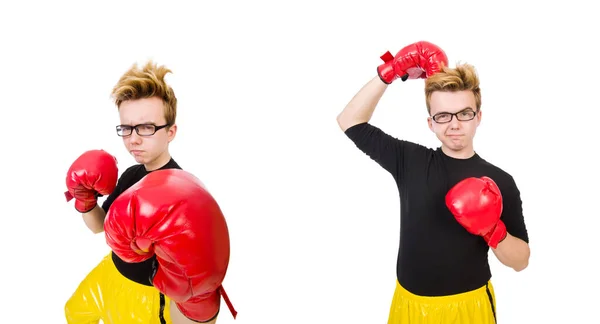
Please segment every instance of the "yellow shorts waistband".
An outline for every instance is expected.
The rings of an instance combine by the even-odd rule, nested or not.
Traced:
[[[482,296],[488,296],[488,288],[493,295],[493,288],[491,280],[484,285],[479,288],[469,291],[461,293],[451,295],[439,296],[423,296],[414,294],[407,290],[396,280],[396,288],[397,294],[402,296],[405,298],[412,300],[431,304],[432,303],[441,303],[445,304],[471,300],[474,298],[478,298]]]

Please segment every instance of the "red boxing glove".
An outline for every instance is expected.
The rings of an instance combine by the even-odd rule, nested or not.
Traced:
[[[447,194],[445,200],[447,206],[460,224],[464,227],[472,234],[482,236],[491,248],[495,248],[506,237],[507,233],[505,225],[500,219],[503,207],[502,198],[500,190],[494,181],[487,177],[476,178],[472,177],[463,180],[454,186]]]
[[[65,193],[67,202],[74,198],[76,199],[75,204],[76,210],[82,213],[88,212],[96,206],[98,196],[103,195],[108,195],[113,192],[116,186],[118,178],[118,170],[116,158],[103,150],[91,150],[84,153],[77,159],[73,163],[67,172],[66,181],[66,185],[68,189]]]
[[[394,58],[389,51],[380,57],[385,63],[377,67],[377,71],[380,78],[385,84],[390,84],[399,77],[403,81],[411,79],[427,78],[440,71],[440,65],[448,66],[448,58],[444,51],[436,45],[425,41],[421,41],[407,46],[401,49]]]
[[[119,196],[112,204],[106,216],[104,226],[107,243],[120,258],[127,262],[141,262],[156,254],[157,264],[151,281],[157,289],[174,301],[181,312],[190,319],[201,322],[209,321],[218,314],[220,306],[220,297],[223,296],[235,319],[236,314],[221,285],[227,271],[230,254],[230,248],[228,228],[220,207],[198,179],[186,171],[175,169],[165,169],[151,172]]]

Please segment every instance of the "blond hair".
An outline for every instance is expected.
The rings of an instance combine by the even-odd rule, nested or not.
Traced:
[[[427,111],[430,113],[430,101],[432,93],[436,91],[447,91],[451,92],[458,91],[472,91],[474,95],[476,104],[475,111],[479,111],[481,107],[481,103],[480,82],[475,69],[472,65],[466,64],[458,64],[454,69],[446,66],[442,66],[439,71],[425,80],[425,91]]]
[[[167,124],[172,126],[175,122],[177,113],[177,99],[172,88],[166,83],[164,79],[167,73],[172,73],[172,71],[164,66],[159,66],[150,60],[140,69],[136,63],[123,74],[112,90],[111,94],[117,107],[120,107],[121,103],[128,100],[133,100],[145,98],[156,97],[162,99],[164,106],[164,116]]]

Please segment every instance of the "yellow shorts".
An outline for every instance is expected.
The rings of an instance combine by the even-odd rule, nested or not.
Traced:
[[[415,295],[409,292],[397,282],[395,291],[391,306],[388,320],[388,324],[451,324],[496,324],[496,306],[494,290],[490,280],[486,285],[472,291],[454,295],[435,297],[428,297]]]
[[[104,324],[132,324],[136,323],[153,324],[172,324],[170,314],[170,299],[159,292],[156,288],[139,284],[124,277],[117,271],[109,253],[85,278],[65,305],[65,315],[68,324],[97,324],[101,319]]]

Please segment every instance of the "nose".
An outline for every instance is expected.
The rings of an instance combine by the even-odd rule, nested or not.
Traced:
[[[456,116],[453,116],[453,117],[449,124],[450,124],[449,127],[453,129],[457,129],[460,128],[460,122]]]
[[[135,130],[131,134],[128,139],[129,143],[134,144],[140,144],[142,139],[137,133]]]

